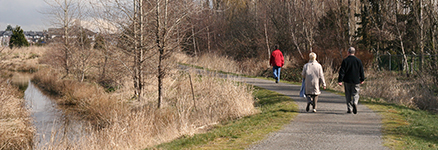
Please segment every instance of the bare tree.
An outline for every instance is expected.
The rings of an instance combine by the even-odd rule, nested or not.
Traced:
[[[158,50],[158,76],[158,108],[160,108],[163,101],[163,80],[167,73],[168,66],[165,62],[171,55],[175,51],[179,50],[180,41],[181,35],[178,33],[183,33],[190,28],[185,28],[184,23],[188,15],[194,12],[192,8],[192,1],[179,1],[159,0],[155,0],[154,3],[155,10],[155,14],[153,18],[156,24],[154,29],[156,38],[156,42],[155,46]]]
[[[384,10],[390,11],[386,17],[388,17],[387,22],[392,26],[394,31],[392,31],[392,32],[398,41],[399,45],[398,46],[401,50],[404,59],[403,62],[403,66],[404,66],[403,70],[407,70],[408,65],[406,53],[405,46],[404,38],[406,34],[406,29],[405,29],[407,20],[406,22],[406,20],[399,21],[402,20],[397,17],[401,14],[405,16],[407,15],[406,12],[408,12],[405,7],[401,7],[402,5],[398,2],[400,1],[391,2],[393,1],[384,1],[387,3],[382,6],[388,8]],[[406,71],[407,75],[410,71]]]
[[[146,15],[153,13],[150,10],[146,11],[144,5],[147,1],[143,0],[135,0],[131,1],[125,0],[100,0],[98,4],[101,12],[98,12],[99,15],[97,21],[103,22],[103,26],[99,29],[108,35],[113,34],[118,35],[117,40],[110,40],[112,39],[103,40],[112,43],[117,43],[116,47],[112,46],[108,43],[105,44],[104,49],[104,64],[106,67],[109,56],[109,52],[123,52],[126,56],[132,59],[127,59],[123,56],[112,55],[111,59],[118,60],[122,65],[132,78],[134,90],[134,94],[137,100],[141,100],[142,93],[145,82],[144,80],[144,76],[147,72],[144,67],[146,64],[147,60],[153,57],[152,51],[151,40],[147,40],[146,34],[147,20]]]
[[[423,7],[424,5],[423,0],[418,0],[418,2],[415,2],[414,0],[414,12],[418,12],[416,13],[414,13],[416,20],[418,24],[419,40],[420,58],[420,68],[423,68],[424,60],[424,46],[425,48],[424,41],[425,40],[424,33],[425,29],[424,28],[424,17],[423,13],[424,8]]]
[[[51,19],[51,24],[56,27],[60,27],[58,28],[62,30],[57,30],[54,32],[61,32],[63,33],[61,38],[62,40],[61,53],[63,53],[63,58],[60,58],[62,64],[65,71],[65,75],[64,77],[68,76],[70,74],[71,62],[71,55],[73,47],[70,42],[70,38],[72,38],[71,31],[71,29],[78,14],[77,11],[77,5],[75,5],[76,1],[74,0],[45,0],[45,1],[50,7],[51,8],[47,11],[42,13],[48,14]]]
[[[74,27],[74,34],[77,38],[74,43],[75,45],[75,50],[72,54],[73,64],[72,64],[74,71],[75,74],[77,78],[80,82],[83,82],[90,68],[92,68],[91,60],[95,55],[95,51],[91,48],[92,39],[90,39],[90,36],[94,36],[94,33],[88,29],[85,29],[82,24],[82,21],[87,17],[89,17],[89,12],[87,8],[86,10],[85,3],[82,1],[78,1],[77,4],[78,15],[76,21],[76,23]]]
[[[179,1],[157,0],[100,0],[100,4],[104,8],[103,10],[106,14],[103,19],[107,22],[113,24],[112,26],[118,28],[119,38],[117,42],[118,46],[118,51],[122,51],[128,56],[132,58],[127,60],[123,58],[112,58],[118,59],[125,67],[132,77],[134,88],[134,93],[137,99],[141,100],[142,93],[145,82],[145,78],[154,75],[158,80],[158,107],[160,107],[163,100],[163,80],[166,75],[169,65],[166,61],[174,51],[179,50],[180,38],[191,28],[185,24],[187,15],[195,11],[192,7],[194,2],[187,0]]]

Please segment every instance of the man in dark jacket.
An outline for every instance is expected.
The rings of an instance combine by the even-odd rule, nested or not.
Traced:
[[[341,67],[339,71],[338,83],[341,87],[343,81],[344,83],[345,94],[347,106],[347,113],[351,113],[351,106],[353,109],[353,113],[356,114],[357,112],[357,107],[359,99],[360,84],[363,84],[365,79],[363,66],[361,60],[356,57],[355,55],[355,51],[356,51],[354,47],[350,47],[348,50],[348,57],[344,59],[341,65]]]
[[[270,65],[273,66],[273,73],[275,80],[276,78],[276,83],[278,83],[280,79],[280,75],[281,67],[283,67],[284,63],[284,57],[281,51],[279,50],[278,45],[275,45],[275,49],[271,54],[270,61]]]

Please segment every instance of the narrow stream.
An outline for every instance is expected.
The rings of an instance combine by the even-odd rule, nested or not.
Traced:
[[[26,87],[25,82],[22,80],[27,80],[27,87],[24,93],[24,97],[27,106],[31,112],[31,116],[36,130],[36,136],[34,137],[35,147],[37,149],[44,148],[42,149],[49,148],[54,145],[65,144],[73,144],[86,134],[86,131],[82,128],[83,126],[82,121],[77,121],[72,115],[68,115],[65,110],[58,107],[54,100],[47,96],[37,87],[30,81],[30,78],[24,78],[23,79],[21,75],[18,80],[12,81],[25,87]]]

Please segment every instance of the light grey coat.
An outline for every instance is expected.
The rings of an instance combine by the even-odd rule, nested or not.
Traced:
[[[304,65],[302,73],[303,79],[305,79],[305,94],[317,95],[321,94],[320,87],[321,83],[324,87],[326,86],[326,82],[325,82],[323,70],[321,65],[315,60],[310,60],[309,62]]]

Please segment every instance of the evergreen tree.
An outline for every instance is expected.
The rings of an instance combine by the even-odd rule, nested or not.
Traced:
[[[10,25],[8,25],[5,31],[13,31],[15,29]]]
[[[19,47],[25,46],[29,46],[29,44],[25,37],[25,36],[22,29],[18,26],[12,31],[12,35],[9,42],[9,47],[12,49],[14,46]]]

